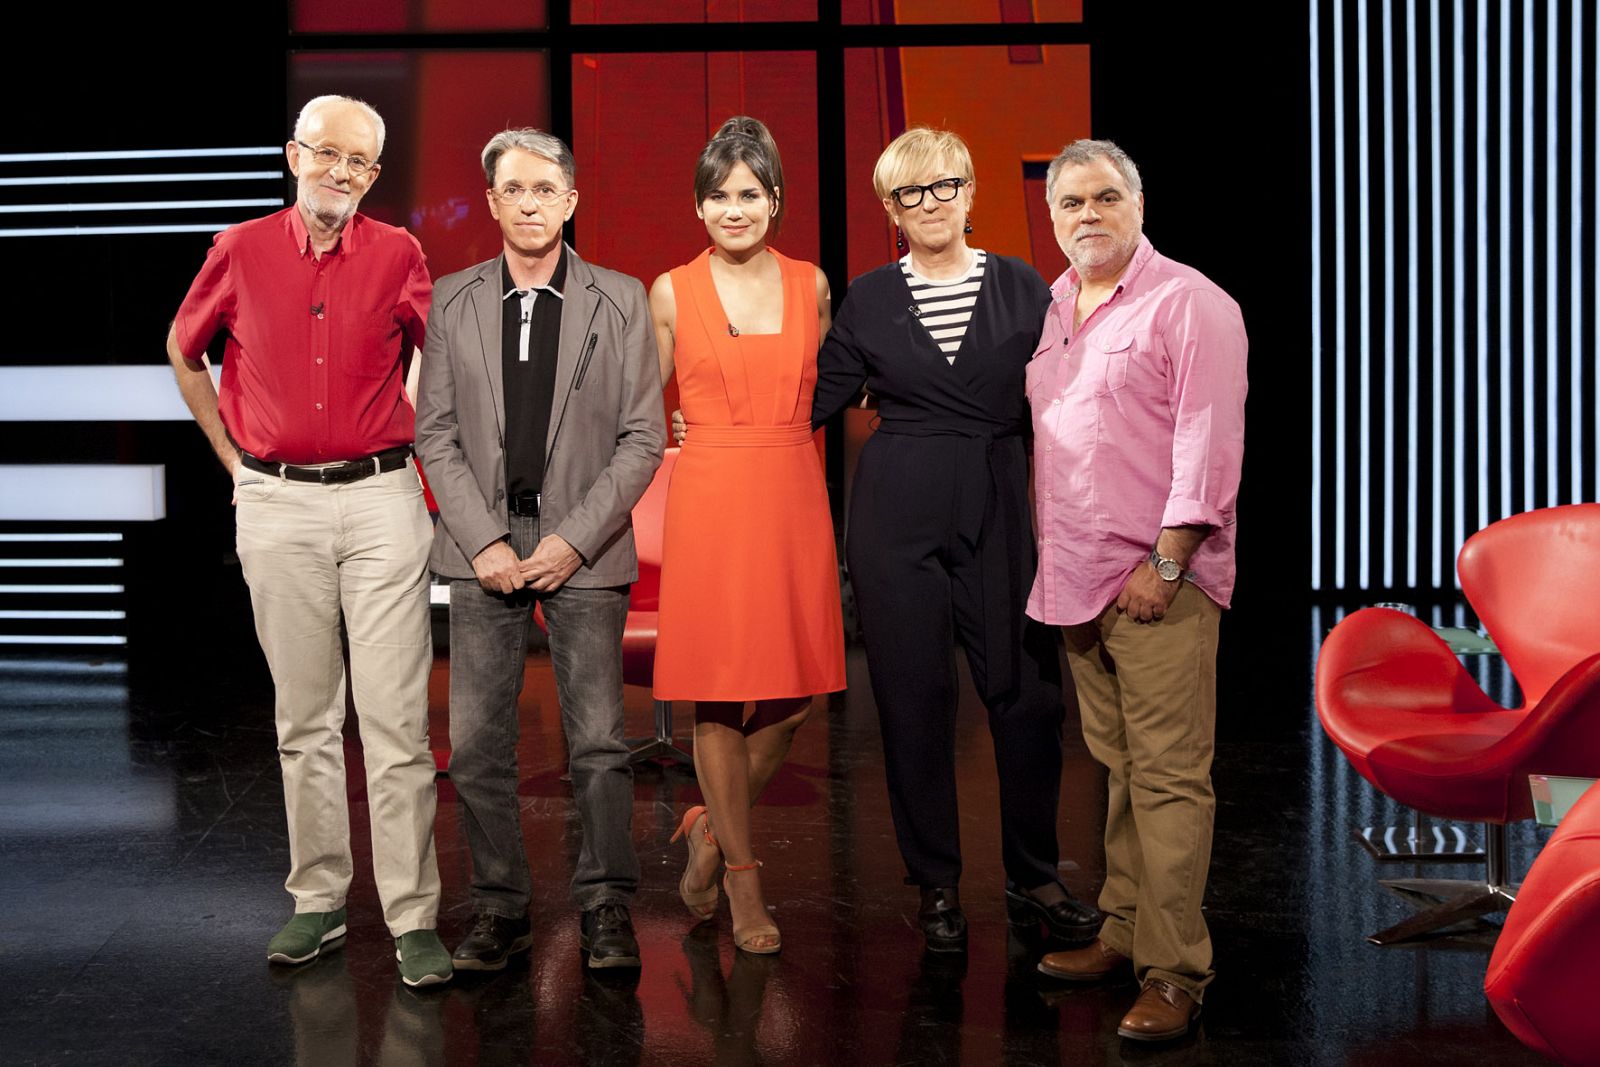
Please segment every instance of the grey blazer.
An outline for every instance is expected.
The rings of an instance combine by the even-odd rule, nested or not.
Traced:
[[[549,426],[538,536],[559,535],[583,556],[584,563],[566,584],[591,588],[625,585],[638,579],[630,513],[662,460],[664,424],[658,356],[643,286],[634,278],[585,263],[569,245],[553,406]],[[472,557],[509,533],[504,452],[505,408],[501,356],[502,257],[498,257],[436,282],[423,352],[416,420],[416,449],[440,513],[429,565],[442,578],[473,579]]]

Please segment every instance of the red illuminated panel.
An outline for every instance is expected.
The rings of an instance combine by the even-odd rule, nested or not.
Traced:
[[[1082,0],[946,0],[842,0],[842,21],[847,24],[942,24],[1019,22],[1030,21],[1043,23],[1082,22]]]
[[[546,0],[290,0],[290,22],[292,30],[299,33],[341,32],[359,33],[510,29],[542,29],[548,25]]]
[[[1025,204],[1028,217],[1031,253],[1030,260],[1047,281],[1053,282],[1066,269],[1067,261],[1055,239],[1054,230],[1045,196],[1048,159],[1024,161],[1022,166]]]
[[[578,163],[578,250],[586,259],[639,278],[647,287],[658,275],[693,258],[708,245],[707,233],[695,213],[693,174],[695,162],[707,139],[728,116],[749,114],[767,123],[781,151],[785,174],[785,219],[771,243],[789,256],[815,262],[819,255],[818,167],[814,53],[763,53],[581,54],[573,58],[573,147]],[[668,409],[675,405],[675,391],[668,391]]]
[[[549,126],[548,60],[543,52],[410,51],[385,53],[297,53],[291,57],[289,109],[292,115],[305,99],[328,92],[355,95],[372,103],[385,118],[387,137],[380,177],[362,203],[362,211],[378,219],[407,227],[421,241],[435,279],[499,254],[501,235],[486,209],[480,155],[484,142],[507,125]]]
[[[817,17],[817,0],[572,0],[570,21],[575,24],[764,22],[779,21],[814,21]]]

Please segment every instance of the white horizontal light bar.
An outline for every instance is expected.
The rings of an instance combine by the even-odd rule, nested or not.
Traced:
[[[74,175],[0,177],[0,186],[41,186],[127,184],[199,181],[235,181],[276,179],[286,177],[285,172],[280,170],[261,171],[183,172],[136,174]]]
[[[0,619],[92,619],[115,620],[126,619],[126,612],[121,610],[61,610],[45,609],[33,610],[0,610]]]
[[[85,421],[189,421],[192,417],[177,388],[171,367],[163,363],[129,366],[84,365],[0,367],[0,422]],[[214,381],[220,378],[220,366],[211,367]]]
[[[121,594],[125,592],[125,586],[118,584],[0,584],[0,594]]]
[[[112,532],[43,532],[39,533],[0,533],[0,542],[31,542],[44,543],[67,542],[119,542],[123,540],[123,534]]]
[[[199,199],[164,201],[134,201],[91,203],[13,204],[0,205],[0,214],[37,214],[57,212],[83,213],[110,211],[171,210],[214,208],[283,206],[284,198],[263,198]]]
[[[0,558],[0,567],[7,568],[98,568],[123,566],[124,561],[119,558],[85,558]]]
[[[34,237],[182,233],[216,233],[234,224],[227,222],[182,225],[125,225],[25,228],[0,229],[0,237]]]
[[[0,154],[0,163],[81,161],[100,160],[268,156],[283,153],[283,146],[254,146],[250,147],[128,150],[109,150],[62,152],[8,153]]]
[[[0,664],[0,674],[12,675],[23,674],[52,674],[63,673],[86,674],[127,674],[127,665],[124,661],[102,659],[91,662],[61,659],[55,660],[28,659],[24,660],[9,660]]]
[[[0,635],[0,644],[19,645],[126,645],[128,639],[124,636],[108,635]]]
[[[65,521],[117,522],[121,521],[151,521],[165,518],[165,470],[163,465],[42,465],[0,465],[0,521],[46,522]]]

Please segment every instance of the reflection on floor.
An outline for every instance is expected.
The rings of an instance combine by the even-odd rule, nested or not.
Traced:
[[[1480,991],[1494,930],[1484,927],[1409,948],[1374,949],[1361,936],[1403,918],[1407,907],[1375,886],[1376,864],[1349,837],[1350,828],[1410,821],[1353,774],[1313,724],[1306,660],[1224,672],[1223,711],[1215,776],[1220,804],[1208,911],[1219,971],[1197,1033],[1171,1046],[1133,1046],[1113,1034],[1133,989],[1065,988],[1033,972],[1041,947],[1008,933],[1001,894],[993,766],[980,708],[962,707],[960,797],[972,946],[968,959],[924,957],[890,826],[875,715],[860,653],[852,650],[850,690],[811,720],[754,823],[766,891],[784,935],[782,956],[763,959],[733,952],[725,904],[716,922],[692,928],[674,893],[684,851],[667,841],[679,813],[700,794],[682,771],[639,773],[632,827],[645,875],[634,910],[646,965],[634,980],[585,971],[566,889],[579,835],[566,788],[549,660],[530,657],[521,744],[525,836],[536,874],[535,950],[499,976],[470,975],[421,994],[400,985],[372,889],[360,772],[350,782],[358,869],[346,948],[300,971],[267,966],[263,945],[291,910],[281,884],[288,862],[267,682],[246,629],[212,642],[235,651],[204,663],[175,649],[125,663],[26,658],[0,661],[0,952],[10,989],[0,1012],[6,1063],[362,1063],[873,1064],[1122,1062],[1272,1064],[1535,1062],[1495,1020]],[[1070,716],[1060,828],[1065,883],[1092,900],[1100,877],[1104,782],[1085,752]],[[441,782],[438,833],[446,906],[439,923],[449,945],[465,931],[468,864],[454,791]],[[433,738],[444,744],[446,661],[435,667]],[[1524,870],[1545,834],[1513,830],[1513,865]],[[629,690],[632,732],[648,729],[648,693]],[[1334,614],[1311,618],[1313,647]]]

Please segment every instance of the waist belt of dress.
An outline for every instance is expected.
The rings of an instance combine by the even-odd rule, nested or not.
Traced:
[[[813,432],[808,424],[785,426],[721,426],[689,424],[685,445],[720,447],[792,447],[812,442]]]
[[[952,472],[957,481],[955,532],[975,551],[982,587],[983,639],[988,668],[981,696],[988,705],[1013,692],[1020,679],[1027,594],[1032,583],[1035,552],[1026,496],[1026,461],[1019,476],[1007,458],[1009,449],[995,447],[997,443],[1023,436],[1022,424],[998,425],[953,420],[941,423],[883,420],[876,433],[917,437],[964,438],[969,443],[960,448]]]
[[[398,446],[360,459],[314,467],[266,461],[242,451],[240,455],[242,465],[249,469],[292,481],[323,484],[339,484],[357,481],[373,475],[399,469],[405,465],[412,451],[410,446]]]

